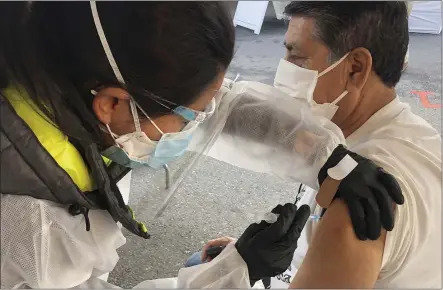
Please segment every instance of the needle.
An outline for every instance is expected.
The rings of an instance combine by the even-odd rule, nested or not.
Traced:
[[[310,218],[314,220],[319,220],[322,218],[318,215],[310,215]]]

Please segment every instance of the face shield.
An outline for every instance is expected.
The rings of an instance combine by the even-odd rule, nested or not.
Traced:
[[[259,173],[265,173],[286,181],[303,183],[314,189],[319,189],[317,178],[319,171],[335,148],[340,144],[345,144],[345,139],[340,129],[334,124],[323,117],[313,116],[308,103],[302,100],[294,98],[274,87],[255,82],[238,82],[234,84],[227,80],[216,97],[217,107],[212,117],[199,127],[188,151],[184,156],[168,165],[168,173],[160,172],[143,173],[150,175],[149,180],[151,184],[147,185],[149,198],[142,204],[149,204],[149,208],[138,210],[147,210],[152,218],[159,217],[173,198],[174,194],[179,193],[186,195],[188,190],[197,183],[203,182],[194,173],[199,171],[199,164],[207,158],[213,158],[243,169]],[[165,180],[169,181],[169,187],[165,189]]]
[[[150,204],[149,209],[146,209],[149,217],[155,219],[161,215],[175,194],[182,190],[187,190],[181,186],[189,182],[194,182],[190,179],[190,175],[198,164],[203,159],[213,145],[223,129],[226,114],[220,111],[220,104],[223,96],[229,90],[223,86],[217,94],[215,98],[216,107],[210,118],[207,119],[199,125],[195,132],[191,142],[186,152],[181,157],[165,166],[163,172],[155,172],[148,169],[144,170],[145,174],[149,175],[149,179],[154,186],[146,185],[151,188],[150,198],[146,203]]]
[[[314,189],[318,188],[317,174],[337,145],[345,143],[345,139],[340,129],[334,124],[325,118],[312,115],[311,109],[308,103],[302,100],[294,98],[274,87],[255,82],[238,82],[226,96],[220,106],[219,112],[223,111],[226,118],[223,129],[217,140],[208,153],[209,156],[241,168],[257,172],[269,174],[285,180],[304,183]]]

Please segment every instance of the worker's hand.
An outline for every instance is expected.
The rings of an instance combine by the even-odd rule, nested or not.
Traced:
[[[327,170],[335,166],[347,155],[353,158],[358,164],[355,169],[341,181],[334,198],[341,198],[347,205],[355,233],[360,240],[364,240],[368,239],[375,240],[380,237],[382,225],[388,232],[392,230],[394,226],[394,203],[400,205],[404,203],[404,198],[400,186],[394,177],[370,160],[346,149],[343,145],[339,145],[333,152],[319,173],[318,179],[320,186],[328,176]]]
[[[220,238],[219,238],[208,241],[204,246],[201,253],[201,261],[204,262],[208,261],[207,262],[211,261],[211,259],[207,254],[207,250],[212,247],[216,247],[219,246],[224,247],[228,245],[229,243],[237,241],[237,239],[231,237],[225,236]]]
[[[272,210],[272,212],[279,215],[277,221],[271,224],[264,221],[250,225],[237,241],[235,245],[239,254],[247,264],[251,283],[251,287],[259,280],[269,277],[273,277],[284,272],[290,266],[297,244],[298,239],[303,228],[310,215],[310,208],[306,205],[301,206],[299,209],[293,204],[288,203],[283,206],[279,205]]]

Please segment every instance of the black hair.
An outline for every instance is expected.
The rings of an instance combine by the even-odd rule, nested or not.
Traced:
[[[409,41],[407,8],[404,1],[384,1],[376,2],[360,1],[332,1],[328,2],[300,1],[294,1],[285,7],[285,15],[312,18],[315,22],[316,29],[314,36],[318,37],[331,51],[331,61],[336,61],[355,48],[362,47],[368,49],[371,53],[373,62],[372,67],[374,71],[387,87],[393,87],[399,82]]]
[[[126,84],[120,84],[116,78],[106,56],[95,27],[89,2],[0,2],[0,90],[15,84],[22,86],[39,108],[59,126],[65,134],[69,135],[69,124],[63,123],[63,111],[68,109],[76,113],[81,112],[83,125],[88,131],[98,136],[98,121],[92,113],[92,97],[90,90],[102,86],[112,86],[123,87],[130,92],[146,92],[146,94],[135,93],[132,95],[139,105],[151,116],[169,113],[166,109],[153,101],[148,94],[153,94],[179,105],[189,105],[219,74],[227,69],[233,57],[235,33],[230,17],[223,4],[218,2],[132,2],[128,1],[108,2],[97,2],[97,9],[110,48]],[[87,118],[83,117],[88,110]]]

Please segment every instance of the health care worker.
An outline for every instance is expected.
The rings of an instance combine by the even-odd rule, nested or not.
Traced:
[[[183,152],[196,127],[214,111],[213,99],[223,80],[224,74],[232,58],[235,38],[231,22],[219,3],[166,3],[156,2],[62,3],[26,2],[8,3],[1,3],[1,45],[1,179],[1,287],[62,288],[76,287],[112,270],[118,260],[116,249],[126,242],[117,221],[132,233],[145,238],[149,237],[148,229],[138,221],[124,203],[116,184],[134,165],[143,164],[158,168]],[[122,75],[116,75],[108,60],[112,57],[117,62]],[[104,31],[113,51],[103,45]]]
[[[233,101],[216,109],[214,98],[223,81],[224,73],[232,58],[234,43],[234,31],[228,15],[219,3],[192,2],[172,4],[157,2],[62,3],[2,3],[2,30],[1,59],[1,185],[2,228],[1,235],[1,288],[29,287],[33,288],[112,287],[96,277],[112,270],[119,258],[115,250],[125,243],[119,224],[138,236],[149,238],[148,229],[125,204],[116,183],[130,168],[144,165],[157,170],[184,153],[190,143],[207,143],[204,132],[217,133],[218,124],[238,108]],[[248,286],[261,279],[281,273],[289,264],[302,228],[310,214],[309,208],[290,204],[273,209],[278,216],[276,223],[261,222],[250,226],[236,244],[231,245],[211,266],[214,271],[201,275],[179,275],[178,286],[197,287]],[[334,143],[319,160],[295,154],[300,159],[322,166],[318,177],[320,185],[330,179],[328,174],[338,178],[339,198],[355,201],[350,207],[373,201],[366,214],[381,214],[381,222],[360,220],[354,227],[359,236],[372,238],[379,235],[381,227],[391,230],[394,225],[384,202],[374,202],[376,196],[402,204],[402,196],[395,179],[367,160]],[[319,129],[312,140],[308,130],[300,132],[305,141],[322,140]],[[376,184],[378,189],[359,194],[362,189],[369,189],[369,184]],[[261,110],[254,110],[253,120],[259,118]],[[304,146],[295,153],[310,151]],[[236,134],[236,126],[228,126]],[[364,224],[369,230],[360,230]]]
[[[351,229],[364,208],[353,212],[351,207],[349,220],[346,207],[337,200],[328,208],[322,221],[309,221],[301,235],[292,263],[286,272],[271,279],[271,288],[441,288],[441,136],[430,124],[412,112],[410,106],[400,101],[394,89],[399,80],[408,44],[408,32],[407,9],[404,1],[382,2],[321,2],[295,1],[288,5],[285,11],[291,18],[285,40],[287,51],[286,58],[280,61],[275,78],[274,86],[301,100],[307,102],[318,117],[331,119],[343,132],[349,149],[370,159],[393,175],[399,183],[404,195],[404,204],[394,210],[395,227],[393,231],[385,232],[374,241],[362,242],[355,238]],[[307,188],[299,193],[297,205],[307,204],[313,209],[322,209],[316,191],[309,183]],[[225,147],[211,149],[214,156],[224,160]],[[209,245],[220,244],[228,239],[224,239],[209,242]],[[230,154],[229,158],[236,159],[243,157]],[[367,219],[378,219],[369,215]]]

